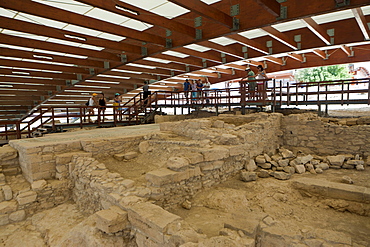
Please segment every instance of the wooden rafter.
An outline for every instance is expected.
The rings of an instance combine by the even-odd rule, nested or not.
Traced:
[[[307,27],[308,28],[318,37],[327,45],[329,45],[331,44],[330,39],[330,37],[324,29],[315,22],[312,18],[308,17],[301,20]]]
[[[270,56],[268,56],[264,57],[264,58],[269,61],[279,65],[283,65],[285,64],[282,58],[278,58]]]
[[[289,47],[295,50],[299,50],[298,49],[296,42],[291,38],[283,33],[280,32],[274,28],[270,26],[266,27],[260,28],[264,31],[270,36],[275,39]]]
[[[364,36],[365,40],[369,40],[370,38],[370,29],[368,25],[365,17],[361,8],[353,8],[352,11],[359,26]]]
[[[277,17],[281,16],[280,15],[280,4],[275,0],[253,0],[256,2],[261,6],[268,12],[274,16]]]
[[[323,59],[327,59],[328,58],[326,53],[323,51],[319,49],[314,49],[313,52],[314,53],[318,56],[322,58]]]
[[[202,16],[206,17],[214,21],[219,24],[223,25],[229,28],[233,28],[233,18],[225,13],[214,7],[208,5],[198,0],[167,0],[170,2],[174,3],[195,13],[201,16]]]
[[[303,62],[304,62],[304,57],[300,54],[292,53],[288,53],[287,55],[292,58],[298,61]]]
[[[230,38],[234,40],[243,45],[260,52],[264,54],[269,54],[269,53],[265,47],[259,43],[253,40],[247,38],[238,34],[232,34],[227,37]]]

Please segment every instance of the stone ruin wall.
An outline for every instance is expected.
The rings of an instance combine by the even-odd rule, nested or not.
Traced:
[[[97,161],[94,157],[104,157],[133,150],[142,153],[155,151],[156,140],[144,136],[119,138],[108,140],[74,141],[36,147],[18,146],[16,141],[11,145],[18,149],[20,165],[24,175],[30,184],[18,190],[2,182],[0,208],[0,224],[2,225],[22,220],[35,212],[56,206],[72,198],[81,210],[89,214],[96,213],[98,229],[108,233],[136,229],[136,241],[139,246],[172,246],[176,243],[185,243],[196,238],[204,238],[190,228],[178,217],[151,203],[154,199],[158,205],[163,207],[182,202],[200,190],[221,182],[238,173],[252,159],[262,153],[274,154],[281,145],[288,148],[309,148],[314,153],[324,153],[328,154],[347,153],[369,155],[369,149],[370,125],[358,125],[352,126],[327,123],[309,114],[288,116],[284,117],[280,114],[266,114],[262,113],[245,116],[223,116],[216,118],[197,120],[188,120],[178,123],[161,123],[161,131],[172,132],[185,137],[202,142],[202,147],[196,146],[188,148],[180,155],[171,157],[163,168],[146,173],[147,186],[137,186],[133,180],[126,179],[119,174],[109,172],[105,165]],[[0,159],[9,161],[16,168],[18,164],[13,151],[11,155],[1,155]],[[160,217],[169,218],[166,224],[147,212],[150,207]],[[189,234],[177,236],[174,232],[185,232]]]
[[[370,117],[362,117],[358,119],[347,119],[332,121],[329,119],[322,119],[312,114],[297,115],[293,115],[285,116],[282,121],[283,141],[283,146],[292,150],[309,150],[305,153],[312,153],[320,155],[352,154],[354,155],[358,154],[362,157],[370,156]]]

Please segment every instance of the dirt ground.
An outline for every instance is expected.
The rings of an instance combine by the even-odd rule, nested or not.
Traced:
[[[326,202],[314,197],[304,197],[296,190],[291,187],[291,182],[302,177],[307,177],[338,182],[342,176],[350,176],[353,180],[355,185],[370,187],[370,168],[362,172],[353,170],[328,170],[321,174],[303,174],[305,175],[295,174],[291,180],[283,181],[272,178],[260,178],[256,181],[250,182],[242,182],[236,177],[226,182],[198,194],[191,201],[192,206],[190,210],[185,209],[179,206],[170,210],[171,212],[180,216],[192,225],[199,232],[203,233],[210,237],[219,235],[220,230],[226,225],[245,227],[247,230],[249,226],[244,224],[249,220],[254,221],[259,221],[267,217],[271,217],[276,225],[281,225],[282,229],[294,229],[298,232],[307,231],[306,229],[317,229],[317,228],[340,232],[351,236],[353,241],[361,246],[370,246],[370,222],[369,217],[357,215],[346,211],[342,212],[337,211],[327,206]]]

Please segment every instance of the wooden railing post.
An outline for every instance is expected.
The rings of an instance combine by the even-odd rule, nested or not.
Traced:
[[[17,121],[16,124],[16,133],[17,139],[21,139],[21,134],[20,125],[20,121]]]

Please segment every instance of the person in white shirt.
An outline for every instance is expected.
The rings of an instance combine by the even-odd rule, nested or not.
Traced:
[[[209,104],[210,102],[209,96],[210,90],[211,85],[207,77],[206,78],[206,82],[204,84],[204,96],[206,99],[206,103]]]

